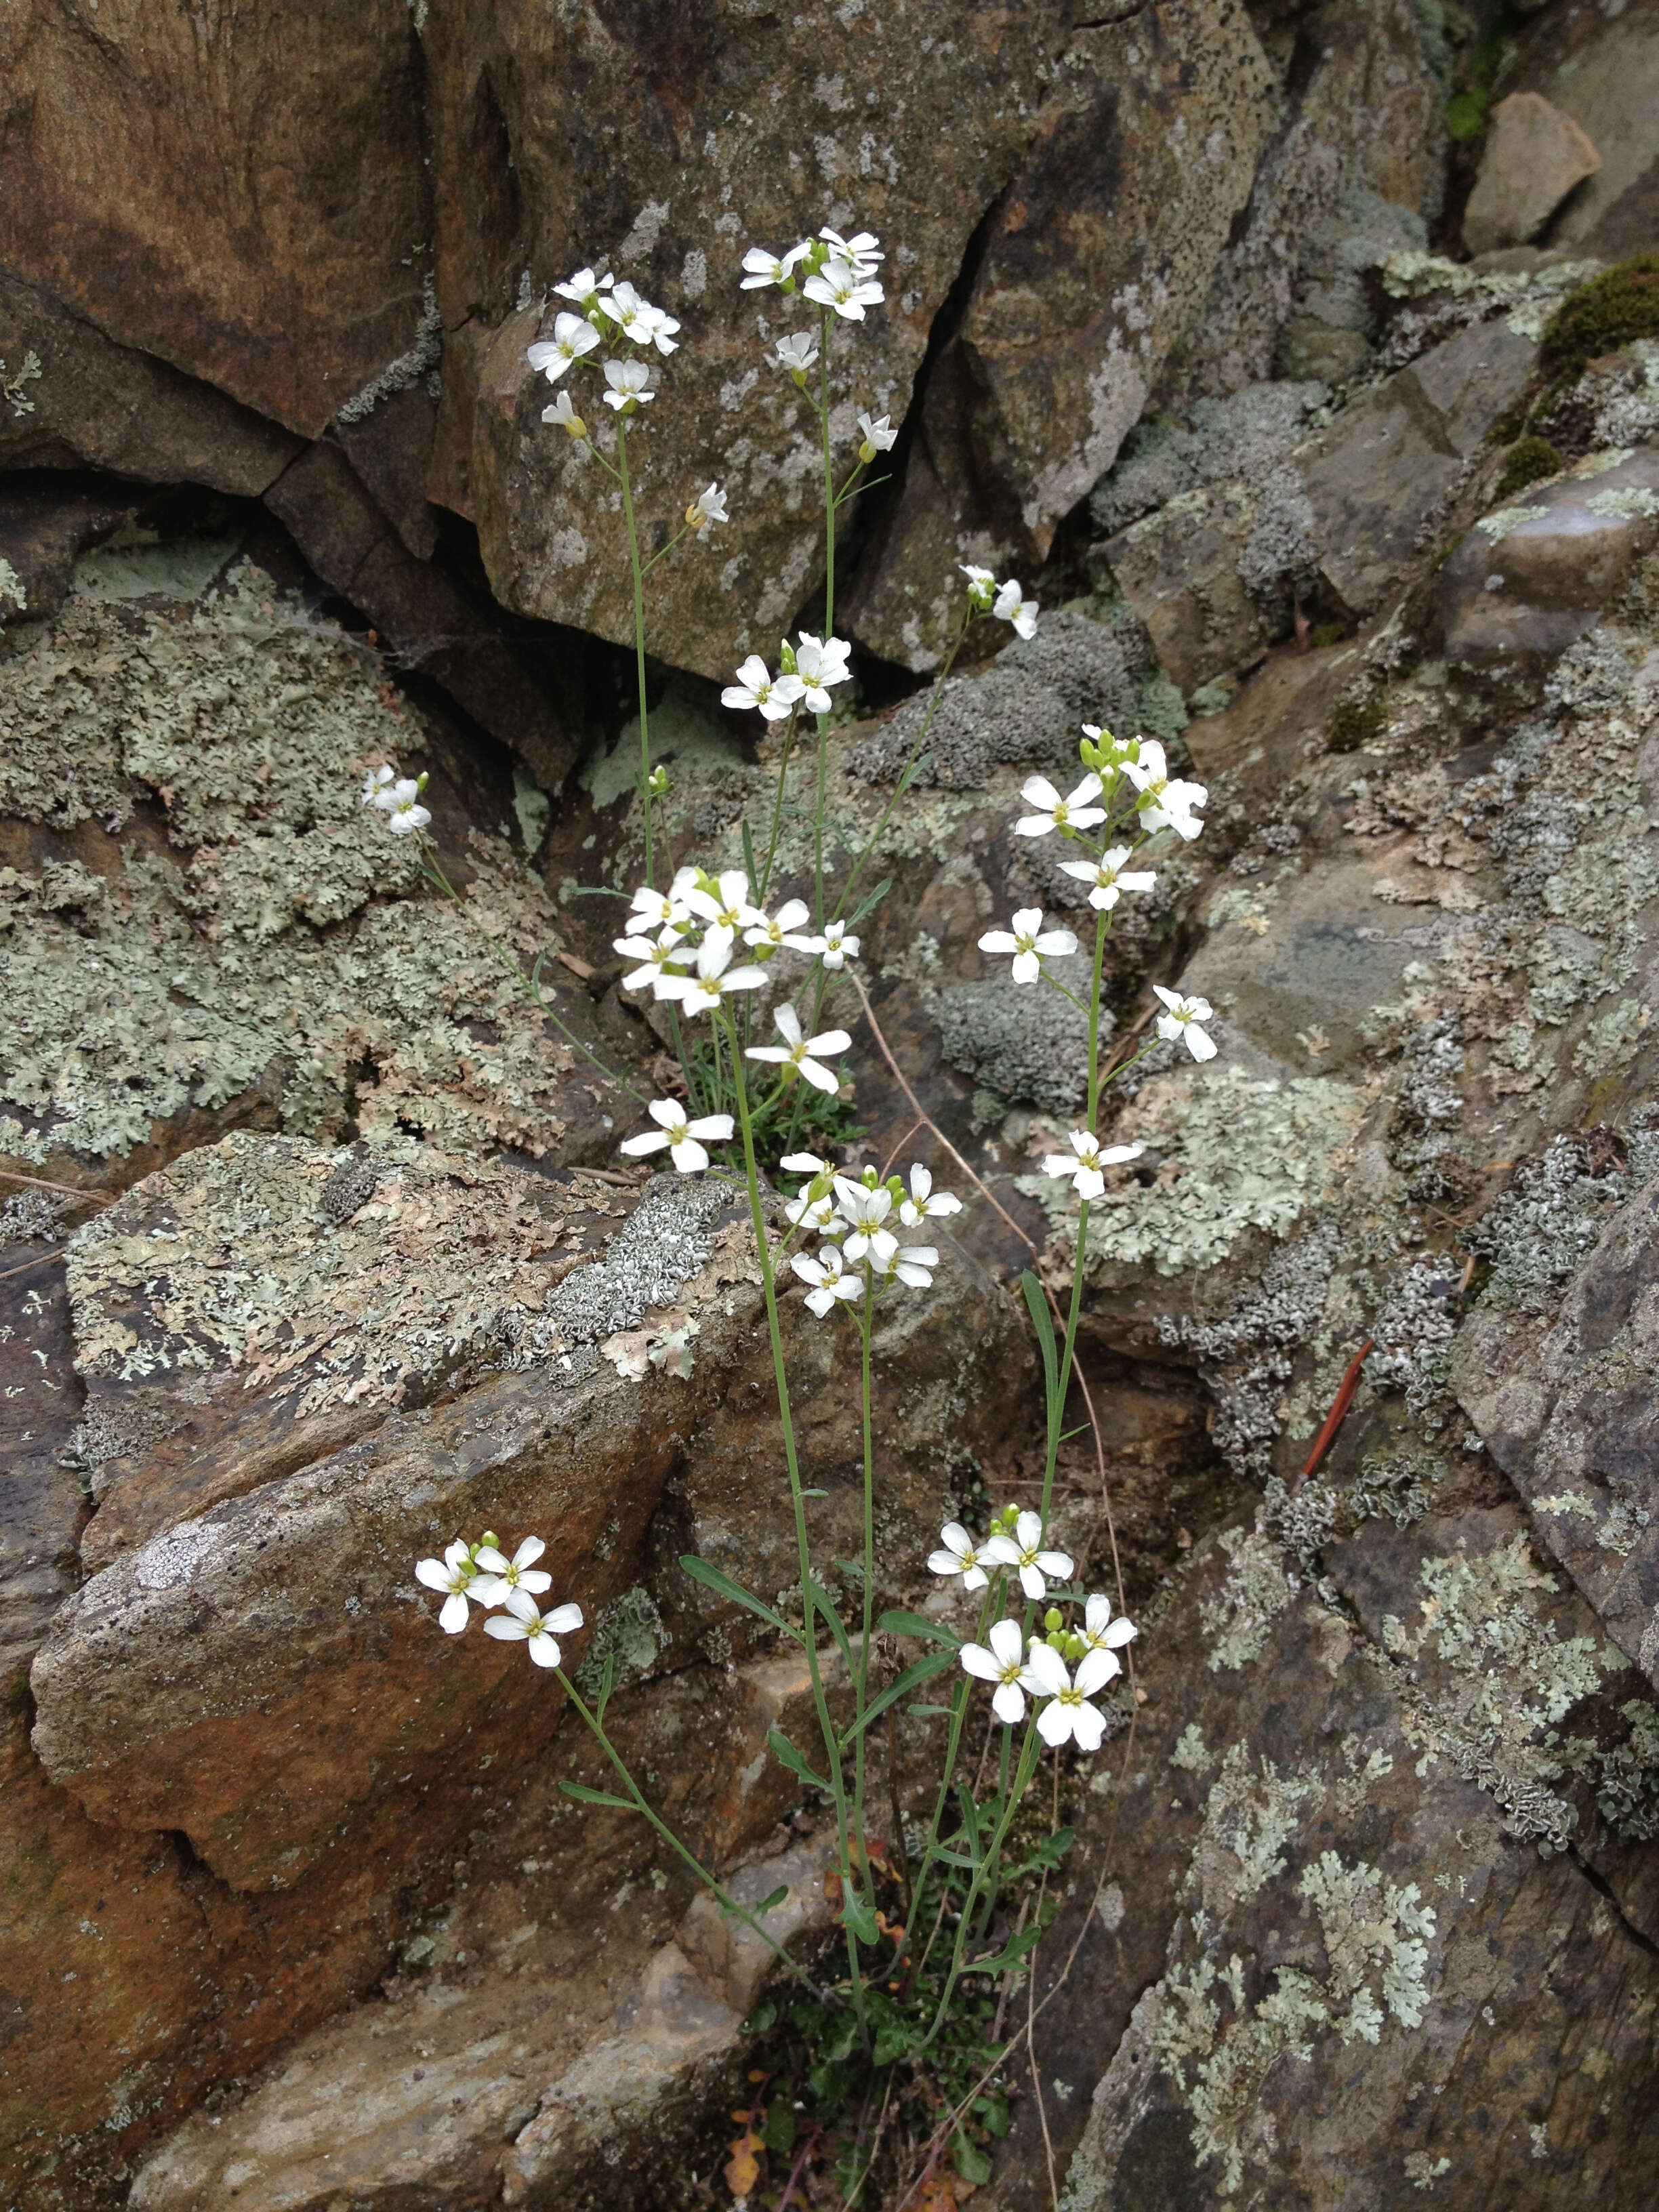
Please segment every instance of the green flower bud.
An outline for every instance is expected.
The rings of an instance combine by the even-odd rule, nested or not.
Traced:
[[[1063,1617],[1058,1607],[1050,1607],[1047,1611],[1044,1617],[1044,1625],[1046,1629],[1050,1632],[1060,1630],[1063,1625]]]
[[[780,673],[793,674],[798,673],[795,651],[787,639],[781,643]]]

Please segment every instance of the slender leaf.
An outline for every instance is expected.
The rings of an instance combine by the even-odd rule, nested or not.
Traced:
[[[954,1707],[932,1705],[914,1705],[906,1709],[908,1717],[916,1718],[950,1717],[954,1714]]]
[[[743,856],[751,897],[759,904],[759,878],[750,823],[745,817],[741,823],[741,836]]]
[[[963,1817],[963,1832],[966,1838],[971,1856],[971,1863],[977,1867],[982,1856],[980,1810],[965,1783],[959,1783],[957,1788],[958,1801]]]
[[[860,1943],[874,1944],[879,1933],[875,1910],[871,1901],[860,1894],[854,1884],[844,1883],[842,1899],[842,1919]]]
[[[601,1683],[595,1707],[596,1717],[602,1723],[608,1703],[616,1686],[617,1673],[617,1657],[614,1650],[607,1653],[605,1659]]]
[[[1021,1274],[1021,1286],[1038,1339],[1042,1358],[1050,1427],[1057,1426],[1060,1411],[1057,1404],[1059,1360],[1051,1319],[1039,1281],[1029,1269]]]
[[[884,878],[862,900],[851,918],[848,927],[855,927],[879,903],[891,888],[891,878]]]
[[[1040,1941],[1042,1930],[1036,1927],[1030,1927],[1011,1938],[1000,1951],[991,1956],[968,1961],[963,1971],[973,1972],[999,1973],[1019,1964]]]
[[[568,1796],[580,1802],[637,1812],[638,1808],[629,1800],[568,1780],[562,1780],[560,1786]]]
[[[792,1627],[773,1609],[708,1562],[696,1555],[681,1555],[679,1564],[689,1577],[757,1614],[773,1626],[800,1643],[805,1640],[800,1632]]]
[[[815,1577],[808,1577],[808,1582],[814,1608],[823,1616],[851,1674],[854,1670],[853,1655],[847,1632],[828,1593]]]
[[[868,1703],[860,1718],[841,1737],[842,1748],[846,1749],[869,1724],[899,1698],[954,1664],[954,1652],[945,1651],[929,1654],[906,1668],[896,1680]]]
[[[774,1754],[784,1766],[811,1786],[829,1796],[833,1795],[827,1782],[812,1769],[802,1753],[779,1730],[773,1729],[768,1732],[768,1743]]]
[[[884,1632],[917,1638],[950,1647],[953,1650],[960,1648],[963,1639],[948,1628],[916,1613],[902,1611],[888,1611],[880,1616],[877,1626]]]

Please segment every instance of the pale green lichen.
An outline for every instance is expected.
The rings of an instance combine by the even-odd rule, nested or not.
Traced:
[[[1285,1869],[1285,1847],[1297,1832],[1304,1803],[1319,1792],[1318,1784],[1285,1776],[1265,1755],[1254,1760],[1242,1744],[1230,1745],[1206,1803],[1206,1838],[1232,1863],[1224,1868],[1218,1859],[1206,1865],[1201,1883],[1206,1911],[1224,1911],[1252,1897]]]
[[[1208,1663],[1211,1671],[1238,1670],[1261,1656],[1273,1620],[1294,1601],[1296,1592],[1288,1578],[1280,1549],[1261,1528],[1247,1531],[1237,1528],[1224,1530],[1217,1540],[1231,1563],[1219,1593],[1200,1605],[1200,1620],[1212,1642]]]
[[[589,1698],[601,1694],[609,1671],[617,1684],[650,1671],[671,1639],[655,1603],[643,1586],[635,1586],[600,1613],[595,1624],[592,1641],[574,1679]]]
[[[8,560],[0,556],[0,599],[10,601],[9,614],[14,617],[25,612],[27,606],[27,586]]]
[[[1601,518],[1611,520],[1650,520],[1659,516],[1659,494],[1643,487],[1626,487],[1608,489],[1591,495],[1586,502],[1589,511]]]
[[[1170,1763],[1176,1767],[1199,1772],[1214,1763],[1215,1756],[1206,1746],[1201,1728],[1197,1723],[1189,1723],[1183,1729],[1170,1755]]]
[[[1526,523],[1546,518],[1549,510],[1540,506],[1514,506],[1500,508],[1478,520],[1475,526],[1494,544],[1499,542],[1517,527]]]

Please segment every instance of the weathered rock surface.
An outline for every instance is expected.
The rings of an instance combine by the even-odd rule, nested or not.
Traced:
[[[1601,169],[1601,158],[1593,143],[1572,118],[1535,93],[1510,94],[1492,109],[1478,176],[1463,215],[1463,236],[1471,255],[1528,242],[1537,236],[1570,193]]]

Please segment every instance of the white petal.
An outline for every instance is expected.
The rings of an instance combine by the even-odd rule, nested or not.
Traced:
[[[1023,785],[1021,796],[1032,806],[1041,808],[1051,813],[1060,803],[1060,795],[1052,783],[1041,775],[1033,775]]]
[[[1065,1743],[1073,1734],[1073,1714],[1076,1709],[1061,1703],[1056,1698],[1045,1705],[1037,1716],[1037,1727],[1040,1735],[1051,1747],[1057,1747]]]
[[[670,1145],[672,1140],[665,1131],[653,1130],[646,1132],[622,1142],[617,1149],[624,1154],[637,1157],[650,1153]]]
[[[1087,1651],[1079,1664],[1075,1676],[1075,1686],[1086,1696],[1092,1696],[1121,1672],[1121,1663],[1113,1653],[1096,1647]]]
[[[559,1645],[552,1638],[544,1633],[532,1638],[529,1644],[529,1652],[532,1662],[546,1668],[556,1668],[560,1663],[561,1653]]]
[[[1072,1710],[1072,1728],[1073,1737],[1079,1749],[1091,1753],[1098,1748],[1106,1731],[1104,1717],[1095,1706],[1086,1703]]]
[[[543,1556],[546,1549],[545,1540],[533,1534],[525,1538],[515,1551],[513,1560],[514,1565],[521,1568],[532,1565]]]
[[[498,1613],[488,1618],[483,1624],[486,1633],[501,1640],[526,1640],[532,1632],[526,1624],[510,1613]]]
[[[1006,1617],[993,1625],[988,1633],[988,1642],[1000,1665],[1005,1669],[1014,1666],[1021,1661],[1024,1645],[1021,1625],[1018,1620]]]
[[[550,1612],[545,1617],[545,1626],[550,1632],[557,1635],[569,1634],[580,1628],[585,1621],[580,1605],[574,1602],[568,1602]]]
[[[1218,1049],[1214,1041],[1203,1030],[1189,1024],[1185,1028],[1185,1036],[1188,1048],[1195,1061],[1203,1062],[1215,1056]]]
[[[415,1571],[416,1579],[428,1587],[436,1590],[448,1591],[453,1577],[453,1571],[443,1562],[431,1558],[417,1563]]]
[[[1069,1577],[1073,1571],[1073,1563],[1070,1556],[1055,1551],[1049,1550],[1037,1553],[1036,1564],[1047,1576],[1054,1580],[1064,1580]]]
[[[439,1620],[441,1627],[447,1633],[455,1634],[465,1630],[469,1616],[467,1598],[458,1592],[448,1596],[440,1612]]]
[[[1063,1661],[1054,1648],[1042,1641],[1032,1644],[1024,1669],[1028,1686],[1036,1694],[1049,1697],[1056,1696],[1070,1686],[1070,1678]]]
[[[962,1559],[953,1552],[939,1548],[928,1555],[927,1564],[929,1570],[937,1575],[954,1575],[963,1571]]]
[[[1046,1586],[1042,1573],[1035,1565],[1026,1565],[1019,1569],[1019,1579],[1025,1595],[1034,1601],[1039,1601],[1046,1595]]]
[[[990,1650],[977,1644],[969,1644],[962,1647],[959,1655],[960,1662],[964,1670],[979,1679],[998,1680],[1003,1670],[1003,1665]]]
[[[1006,1682],[1000,1685],[993,1697],[993,1707],[997,1717],[1006,1725],[1016,1725],[1024,1719],[1025,1710],[1025,1694],[1017,1684]]]

